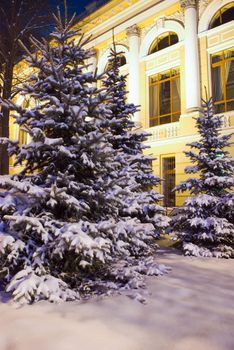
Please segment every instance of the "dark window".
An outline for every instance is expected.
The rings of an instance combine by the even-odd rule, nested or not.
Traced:
[[[150,77],[149,90],[149,97],[150,127],[154,126],[178,121],[180,114],[180,78],[179,69],[173,69]]]
[[[122,66],[126,64],[126,60],[125,56],[121,55],[119,58],[120,64],[120,66]]]
[[[179,41],[178,38],[178,37],[175,33],[171,32],[167,32],[158,36],[151,46],[149,52],[149,54],[159,51],[167,47],[171,46],[175,44]]]
[[[122,66],[126,64],[126,57],[124,55],[120,55],[118,56],[119,66]],[[105,70],[107,70],[111,68],[111,62],[109,59],[106,65]]]
[[[234,18],[234,2],[232,2],[219,9],[213,17],[210,23],[209,29],[211,29],[221,25],[229,22],[233,20]]]
[[[211,59],[212,63],[212,93],[214,101],[215,113],[220,113],[232,110],[234,110],[234,48],[212,55]]]
[[[169,207],[175,207],[175,192],[172,192],[175,186],[175,157],[166,157],[162,159],[162,171],[163,183],[162,181],[163,193],[164,197],[163,202],[164,206]]]

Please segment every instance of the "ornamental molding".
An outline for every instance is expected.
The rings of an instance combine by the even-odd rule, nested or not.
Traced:
[[[174,20],[178,22],[182,25],[184,25],[184,12],[182,11],[177,11],[172,14],[166,17],[166,20]]]
[[[207,7],[212,1],[213,0],[200,0],[198,6],[198,14],[200,19],[203,13]]]
[[[117,41],[116,44],[117,45],[121,45],[126,47],[128,51],[129,49],[129,42],[127,37],[125,37],[122,39]]]
[[[183,11],[177,11],[173,13],[173,14],[155,19],[154,22],[147,26],[142,29],[141,32],[142,40],[148,33],[152,28],[156,28],[158,32],[159,31],[167,27],[167,21],[174,21],[178,23],[183,26],[184,26],[184,15]]]
[[[201,2],[200,9],[200,18],[198,28],[198,32],[201,33],[206,31],[209,29],[209,25],[211,20],[215,14],[219,9],[227,4],[231,3],[231,0],[209,0],[211,1],[206,0],[202,0]]]
[[[164,17],[160,17],[155,20],[155,23],[157,30],[163,29],[165,26],[165,15]]]
[[[98,72],[101,73],[104,71],[105,66],[108,61],[110,53],[111,48],[113,48],[113,42],[111,42],[110,44],[99,50],[98,67]],[[115,41],[115,44],[117,48],[117,51],[121,51],[126,58],[128,64],[129,61],[128,52],[129,54],[128,39],[127,37],[122,40]]]
[[[141,34],[142,38],[144,38],[150,30],[154,27],[156,27],[156,25],[154,21],[153,23],[145,27],[141,30]]]
[[[116,41],[115,40],[115,45],[117,46],[121,46],[126,48],[126,51],[129,51],[129,44],[128,39],[129,38],[125,37],[123,39]],[[111,48],[113,47],[113,43],[112,42],[107,46],[106,46],[103,48],[99,50],[99,55],[102,56],[108,52],[109,53]]]
[[[128,37],[131,36],[140,36],[141,31],[139,27],[135,24],[135,25],[128,27],[126,31]]]
[[[191,8],[196,8],[197,2],[196,0],[180,0],[181,7],[184,9],[190,8],[193,7]]]

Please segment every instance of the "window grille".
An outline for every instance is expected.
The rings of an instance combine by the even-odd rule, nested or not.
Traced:
[[[219,9],[213,17],[210,23],[209,29],[211,29],[217,27],[221,25],[229,22],[233,20],[234,18],[234,2],[232,2],[228,4]]]
[[[155,52],[157,52],[165,48],[173,45],[177,43],[178,43],[179,40],[177,34],[176,34],[172,32],[165,32],[167,33],[163,33],[157,37],[158,38],[154,41],[149,50],[149,54],[151,54]]]
[[[181,112],[180,83],[180,73],[178,68],[176,68],[150,77],[149,86],[149,110],[150,116],[149,121],[150,127],[154,126],[178,121]]]
[[[163,201],[163,205],[166,207],[175,207],[175,193],[171,191],[174,189],[175,185],[175,157],[166,157],[162,159],[162,175],[163,179],[162,186],[164,198]]]

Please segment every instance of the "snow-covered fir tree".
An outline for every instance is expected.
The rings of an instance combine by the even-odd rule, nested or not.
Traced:
[[[113,112],[108,102],[112,95],[108,90],[94,87],[97,80],[96,74],[91,72],[86,63],[90,53],[84,47],[87,41],[78,31],[73,29],[73,20],[64,23],[58,12],[56,19],[56,28],[51,35],[50,42],[45,41],[40,42],[32,38],[33,54],[28,51],[28,61],[34,73],[22,87],[20,93],[26,95],[32,101],[27,109],[15,104],[11,101],[1,101],[12,110],[16,123],[29,133],[31,140],[28,144],[22,146],[16,141],[0,140],[8,145],[9,154],[15,157],[15,165],[19,165],[23,168],[17,175],[0,177],[0,251],[1,281],[6,285],[6,290],[12,293],[15,301],[22,303],[28,303],[42,299],[53,301],[62,300],[70,300],[95,294],[104,294],[120,288],[137,288],[143,284],[143,275],[156,275],[162,273],[163,268],[159,268],[153,263],[151,241],[155,231],[153,224],[143,224],[135,217],[120,215],[129,204],[125,202],[129,189],[125,188],[126,180],[126,172],[120,173],[121,163],[116,156],[116,151],[110,142],[111,130],[105,120],[111,118]]]
[[[231,144],[230,140],[231,134],[221,135],[222,117],[213,113],[212,98],[203,104],[203,113],[196,119],[196,124],[200,137],[199,141],[190,143],[191,150],[184,153],[189,157],[194,165],[186,168],[185,171],[188,175],[198,173],[197,177],[192,177],[181,183],[174,189],[178,191],[190,191],[192,196],[186,199],[185,204],[176,210],[172,219],[172,230],[178,235],[182,242],[184,251],[186,255],[204,256],[213,257],[234,258],[234,197],[232,192],[234,184],[233,171],[234,173],[234,160],[230,155],[227,148]]]
[[[149,134],[143,131],[138,131],[133,120],[134,115],[137,111],[138,107],[131,103],[127,103],[127,99],[126,82],[127,76],[120,74],[121,58],[122,52],[117,52],[116,44],[113,37],[113,43],[110,52],[106,73],[106,77],[103,82],[103,85],[110,89],[112,97],[109,102],[109,107],[112,113],[108,116],[108,120],[111,131],[111,135],[110,142],[116,151],[116,159],[121,163],[120,174],[125,176],[126,182],[126,186],[129,190],[125,200],[129,207],[123,209],[122,215],[138,218],[143,223],[152,223],[155,228],[155,237],[159,237],[168,225],[169,219],[165,214],[165,209],[158,203],[163,197],[153,188],[161,182],[160,178],[154,175],[152,169],[152,163],[154,159],[151,155],[144,154],[143,150],[148,147],[144,143],[147,139]]]

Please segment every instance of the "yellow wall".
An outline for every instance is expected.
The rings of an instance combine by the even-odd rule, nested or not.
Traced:
[[[197,132],[195,128],[195,121],[193,118],[198,116],[200,112],[186,113],[185,78],[185,66],[184,41],[169,49],[152,56],[146,59],[139,58],[140,82],[141,126],[145,129],[153,134],[149,139],[147,144],[152,147],[145,152],[152,154],[157,158],[153,163],[153,168],[156,175],[162,176],[161,158],[169,154],[176,157],[176,185],[183,181],[189,176],[184,173],[184,168],[189,165],[189,161],[186,157],[183,152],[186,148],[186,144],[198,138]],[[173,62],[179,62],[181,85],[181,116],[179,122],[170,124],[162,125],[158,127],[149,128],[148,101],[148,91],[147,72],[156,69],[166,62],[173,66]],[[118,18],[113,26],[117,26],[126,17],[117,17],[122,12],[136,5],[141,1],[137,0],[130,1],[124,0],[113,0],[86,18],[77,26],[81,26],[84,32],[94,31],[94,47],[97,52],[97,59],[100,60],[103,52],[109,48],[112,42],[111,34],[106,40],[96,42],[96,38],[111,29],[107,24],[109,19],[114,18]],[[198,36],[199,46],[200,68],[201,87],[202,97],[205,98],[205,92],[204,85],[207,89],[209,97],[211,93],[210,74],[210,64],[209,59],[211,52],[232,41],[234,36],[234,28],[226,27],[225,25]],[[136,24],[140,27],[142,31],[154,25],[156,19],[164,16],[181,21],[183,17],[181,13],[179,2],[148,17],[147,19],[141,20]],[[234,130],[234,111],[225,113],[225,127],[222,132],[227,133]],[[114,35],[117,43],[127,45],[126,29]],[[180,193],[176,195],[176,205],[182,204],[188,193]],[[17,127],[13,126],[11,121],[11,137],[17,136]],[[122,74],[128,73],[129,64],[122,68]],[[146,3],[153,6],[158,2],[152,0],[148,0]],[[234,144],[230,150],[230,154],[234,154]],[[19,65],[18,67],[19,71],[26,70]],[[98,27],[99,32],[95,32],[95,27]],[[159,4],[163,3],[159,0]]]

